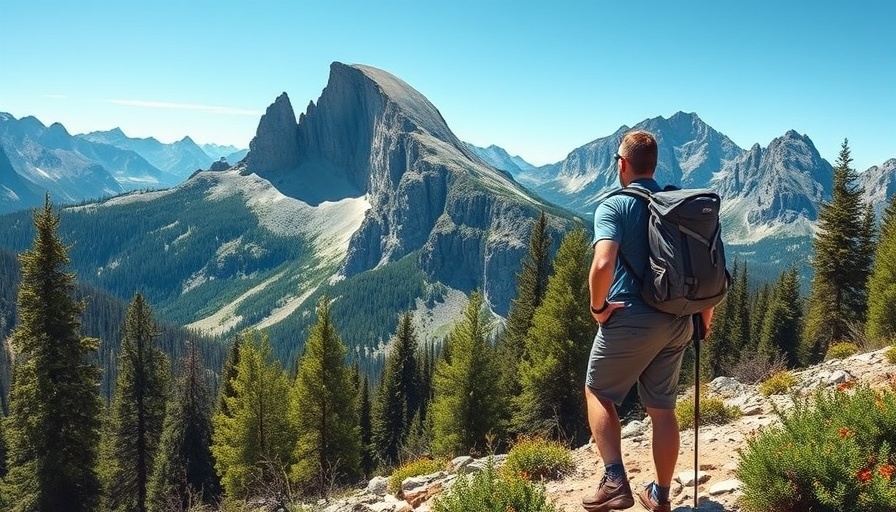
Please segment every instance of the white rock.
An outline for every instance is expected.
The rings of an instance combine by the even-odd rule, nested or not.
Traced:
[[[850,358],[858,361],[867,362],[873,362],[882,358],[882,353],[879,351],[875,352],[872,352],[861,354],[856,355]]]
[[[465,467],[471,463],[476,459],[470,456],[460,456],[452,459],[452,465],[455,471],[457,471]]]
[[[836,370],[829,375],[826,382],[829,385],[834,385],[849,381],[854,379],[852,375],[848,371],[842,370]]]
[[[446,473],[440,471],[435,473],[407,478],[402,481],[401,487],[402,491],[408,491],[427,484],[431,482],[445,477]]]
[[[745,392],[746,386],[733,378],[727,377],[718,377],[709,383],[709,391],[725,398],[732,398],[741,395]]]
[[[724,494],[736,491],[741,489],[742,485],[742,481],[735,479],[729,479],[717,483],[711,486],[709,490],[709,494],[715,496],[720,494]]]
[[[366,488],[366,492],[370,494],[374,494],[379,496],[383,496],[387,493],[389,478],[381,476],[378,476],[371,479],[368,484]]]
[[[634,421],[629,422],[626,426],[622,428],[621,435],[622,439],[627,439],[642,434],[646,428],[646,423],[636,420],[632,420]]]
[[[675,481],[681,483],[685,487],[694,487],[694,471],[684,471],[686,472],[681,472],[675,477]],[[712,477],[708,473],[701,471],[697,471],[697,480],[700,484],[704,483]]]

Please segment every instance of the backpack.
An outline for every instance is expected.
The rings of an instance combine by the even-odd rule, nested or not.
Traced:
[[[652,192],[640,186],[630,186],[616,191],[611,195],[622,194],[631,196],[647,202],[649,215],[648,224],[649,254],[647,267],[641,273],[632,267],[620,251],[621,261],[640,283],[642,296],[646,303],[660,311],[681,317],[691,315],[718,304],[726,295],[730,279],[726,266],[719,214],[721,198],[709,189],[680,189],[668,185],[662,192]]]

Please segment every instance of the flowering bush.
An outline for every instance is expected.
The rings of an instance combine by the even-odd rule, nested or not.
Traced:
[[[885,357],[887,361],[891,364],[896,364],[896,344],[895,344],[889,348],[885,353]]]
[[[570,473],[576,468],[570,452],[565,446],[558,442],[536,437],[532,438],[525,437],[518,441],[509,452],[503,470],[521,477],[526,480],[547,480],[558,479]]]
[[[776,373],[761,383],[759,384],[759,392],[765,396],[770,396],[774,394],[782,394],[788,392],[795,383],[795,377],[788,371],[781,371]]]
[[[392,494],[400,494],[402,482],[407,478],[430,474],[447,469],[449,462],[443,459],[439,459],[435,460],[426,458],[416,460],[405,463],[397,469],[390,475],[388,489]]]
[[[490,457],[486,466],[483,470],[471,475],[460,476],[448,492],[436,498],[433,504],[433,512],[486,512],[490,511],[537,512],[557,512],[557,508],[548,500],[543,486],[506,471],[499,473]]]
[[[855,343],[849,342],[839,342],[831,345],[828,350],[825,357],[826,360],[837,359],[844,359],[857,353],[859,348]]]
[[[811,510],[815,512],[838,512],[855,511],[896,512],[896,393],[858,386],[851,390],[839,391],[819,391],[812,400],[796,401],[792,411],[781,415],[782,428],[767,431],[749,441],[742,453],[737,475],[744,484],[743,506],[746,511],[793,510]]]
[[[731,422],[739,418],[743,415],[742,411],[738,407],[732,406],[726,406],[723,400],[719,398],[706,396],[701,392],[700,405],[700,421],[701,425],[723,425]],[[694,427],[694,407],[695,405],[693,397],[688,397],[677,404],[675,412],[680,431]]]

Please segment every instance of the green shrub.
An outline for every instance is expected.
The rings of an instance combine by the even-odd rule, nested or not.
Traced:
[[[885,357],[887,361],[891,364],[896,364],[896,345],[894,345],[889,348],[885,353]]]
[[[448,465],[447,461],[443,459],[432,459],[425,458],[413,461],[404,464],[395,470],[389,479],[389,484],[388,488],[391,493],[396,495],[400,492],[402,482],[407,478],[435,473],[446,469]]]
[[[770,396],[774,394],[781,394],[786,393],[792,388],[796,381],[794,376],[788,371],[781,371],[776,373],[764,381],[759,386],[759,392],[765,396]]]
[[[828,350],[824,360],[837,359],[844,359],[857,353],[858,351],[858,347],[855,343],[849,342],[839,342],[831,345]]]
[[[737,472],[744,485],[742,503],[747,512],[777,510],[811,510],[815,512],[840,512],[860,510],[882,512],[896,511],[896,436],[896,393],[889,391],[875,391],[865,385],[848,392],[819,390],[812,400],[796,401],[793,410],[781,414],[782,427],[764,432],[750,441],[742,452]]]
[[[706,397],[701,394],[700,401],[700,424],[703,425],[711,424],[716,425],[724,425],[742,416],[742,412],[739,408],[732,406],[730,407],[725,405],[723,400],[713,397]],[[682,430],[694,427],[694,413],[695,405],[693,397],[690,397],[677,404],[675,412],[679,427]]]
[[[557,508],[548,501],[544,488],[541,484],[531,482],[509,472],[499,472],[495,469],[493,461],[490,459],[485,469],[470,476],[459,477],[448,492],[436,498],[433,504],[433,512],[489,512],[494,511],[503,512],[507,511],[522,512],[557,512]]]
[[[508,454],[503,470],[508,473],[532,480],[549,480],[558,479],[571,473],[576,468],[570,451],[561,443],[541,438],[523,438],[514,445]]]

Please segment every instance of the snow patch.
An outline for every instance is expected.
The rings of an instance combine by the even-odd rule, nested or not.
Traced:
[[[269,285],[282,277],[286,272],[280,272],[257,285],[241,295],[212,315],[205,318],[186,325],[187,328],[195,330],[211,336],[225,334],[237,326],[242,321],[242,317],[236,314],[237,307],[245,300],[255,294],[263,290]]]
[[[289,297],[284,299],[285,303],[271,311],[270,315],[254,326],[253,329],[263,329],[271,326],[283,320],[291,314],[302,305],[313,292],[317,290],[317,286],[296,297]]]
[[[187,231],[180,235],[171,242],[171,244],[176,244],[184,240],[193,234],[194,230],[193,226],[189,226],[187,230]]]
[[[208,199],[219,200],[240,193],[245,197],[247,206],[258,216],[261,225],[274,233],[285,236],[305,236],[312,240],[317,248],[316,253],[327,259],[341,259],[347,252],[351,237],[359,228],[370,205],[367,197],[347,198],[336,201],[326,201],[317,206],[311,206],[300,200],[284,195],[266,180],[254,174],[246,176],[240,175],[238,168],[217,173],[221,176],[208,191]]]

